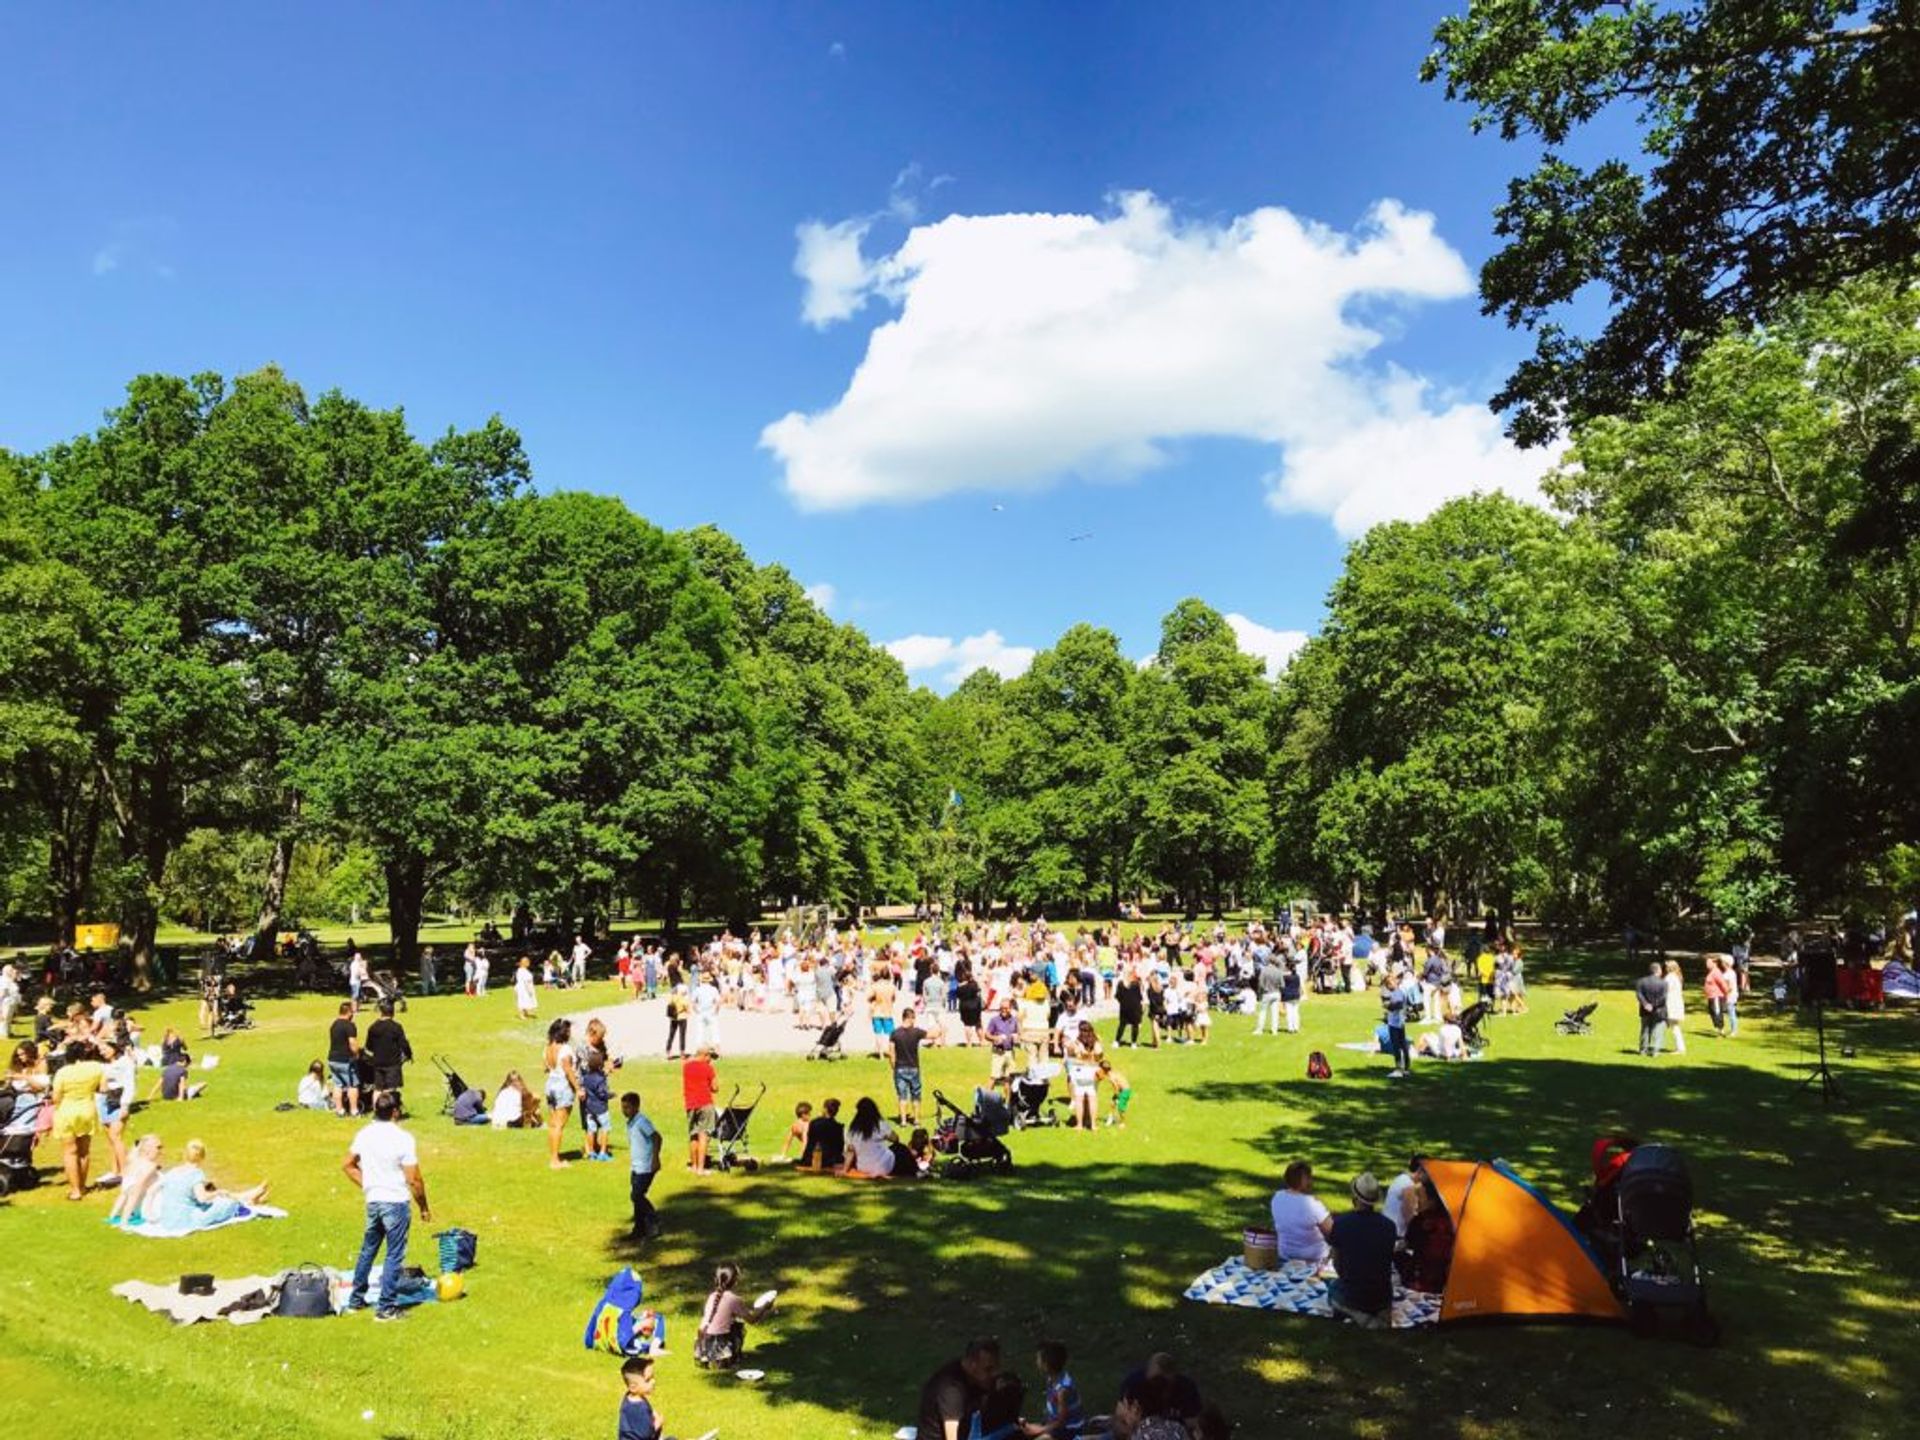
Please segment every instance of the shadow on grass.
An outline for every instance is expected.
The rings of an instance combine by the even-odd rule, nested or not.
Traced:
[[[749,1364],[769,1371],[764,1399],[818,1405],[883,1434],[911,1420],[919,1382],[974,1333],[998,1334],[1032,1391],[1034,1342],[1064,1338],[1090,1409],[1107,1409],[1125,1369],[1156,1349],[1171,1349],[1250,1438],[1298,1432],[1359,1437],[1415,1433],[1440,1440],[1652,1424],[1771,1436],[1818,1424],[1827,1435],[1887,1433],[1913,1398],[1896,1354],[1915,1334],[1908,1299],[1920,1285],[1919,1156],[1909,1119],[1920,1102],[1920,1077],[1911,1070],[1849,1068],[1845,1109],[1827,1110],[1791,1076],[1694,1056],[1684,1065],[1621,1059],[1595,1037],[1567,1040],[1568,1056],[1425,1067],[1401,1084],[1351,1064],[1332,1083],[1191,1081],[1173,1092],[1234,1115],[1264,1117],[1253,1133],[1220,1135],[1218,1164],[1031,1158],[1008,1177],[917,1184],[837,1181],[778,1170],[723,1177],[674,1198],[666,1244],[639,1253],[622,1236],[606,1241],[609,1266],[633,1262],[688,1326],[673,1345],[684,1356],[714,1262],[739,1261],[747,1294],[811,1274],[819,1302],[784,1306],[750,1339]],[[1194,1275],[1238,1250],[1238,1229],[1259,1219],[1280,1168],[1297,1155],[1315,1160],[1336,1210],[1343,1179],[1364,1167],[1386,1179],[1410,1151],[1507,1159],[1570,1210],[1580,1197],[1591,1136],[1614,1126],[1681,1144],[1695,1171],[1703,1258],[1727,1342],[1719,1352],[1631,1339],[1623,1329],[1528,1326],[1366,1334],[1320,1320],[1190,1304],[1179,1297]],[[675,1385],[734,1385],[733,1377],[676,1378]],[[1015,1135],[1015,1150],[1047,1148]]]

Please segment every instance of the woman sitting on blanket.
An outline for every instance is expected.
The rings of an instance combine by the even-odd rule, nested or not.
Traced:
[[[861,1175],[875,1178],[910,1177],[916,1173],[916,1167],[910,1152],[898,1142],[896,1133],[884,1119],[875,1101],[864,1096],[856,1105],[854,1116],[847,1128],[847,1159],[842,1174]]]
[[[1437,1295],[1444,1292],[1454,1250],[1454,1224],[1430,1179],[1412,1190],[1407,1199],[1411,1214],[1395,1261],[1405,1289]]]
[[[161,1175],[148,1222],[170,1230],[183,1231],[211,1228],[242,1216],[251,1207],[262,1203],[269,1187],[265,1182],[244,1191],[230,1192],[215,1187],[202,1167],[207,1152],[203,1142],[197,1139],[187,1141],[182,1163]]]

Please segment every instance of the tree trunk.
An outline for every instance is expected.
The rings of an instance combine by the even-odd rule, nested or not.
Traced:
[[[276,837],[269,860],[261,900],[253,930],[254,934],[253,956],[258,960],[274,955],[274,944],[280,921],[295,842],[289,829]],[[298,799],[294,803],[294,817],[298,815]]]
[[[393,953],[392,962],[397,973],[410,973],[416,965],[419,947],[419,938],[426,887],[426,863],[423,856],[409,855],[383,865],[387,887],[390,938]]]
[[[677,870],[670,868],[667,873],[663,895],[662,916],[663,944],[670,950],[678,946],[682,913],[682,889]]]

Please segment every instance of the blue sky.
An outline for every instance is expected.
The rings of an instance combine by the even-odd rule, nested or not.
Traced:
[[[134,373],[283,366],[313,392],[338,386],[375,405],[403,404],[423,435],[499,413],[524,433],[540,486],[609,491],[669,529],[713,521],[830,597],[829,610],[899,650],[928,684],[979,658],[1009,667],[1083,618],[1113,628],[1133,656],[1153,649],[1160,616],[1189,593],[1271,632],[1310,630],[1352,533],[1482,483],[1525,493],[1543,461],[1507,452],[1480,406],[1525,343],[1477,313],[1469,277],[1491,248],[1490,214],[1517,160],[1415,76],[1444,1],[1336,5],[372,5],[10,7],[0,18],[0,132],[10,159],[0,235],[0,444],[27,451],[90,427]]]

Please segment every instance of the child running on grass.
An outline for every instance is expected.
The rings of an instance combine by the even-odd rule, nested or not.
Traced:
[[[1126,1116],[1132,1096],[1132,1090],[1126,1076],[1113,1067],[1110,1061],[1103,1059],[1099,1065],[1100,1079],[1112,1088],[1111,1109],[1105,1123],[1109,1126],[1126,1128]]]

